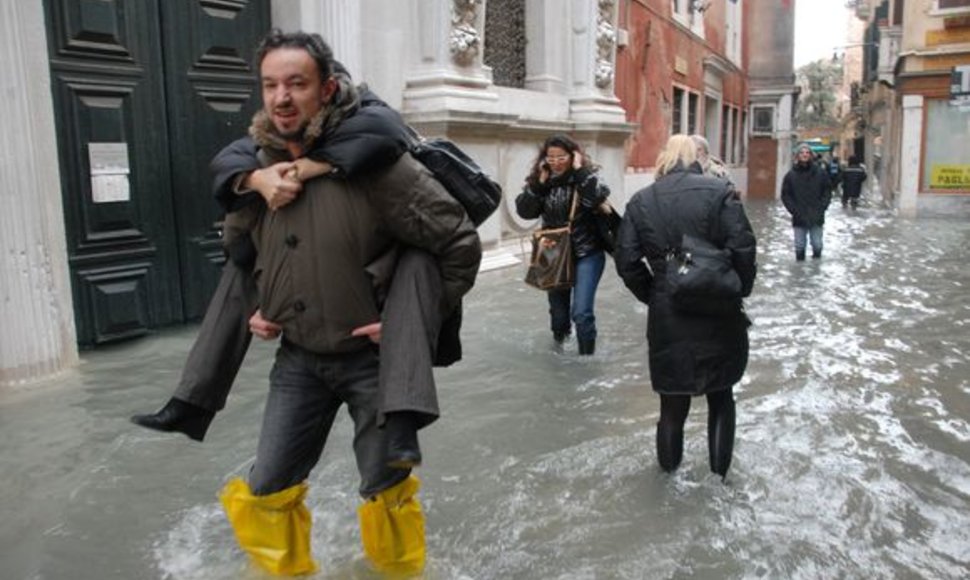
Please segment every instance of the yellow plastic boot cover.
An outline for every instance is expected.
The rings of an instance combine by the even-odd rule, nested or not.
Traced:
[[[220,493],[220,498],[240,546],[259,567],[274,575],[292,575],[309,574],[317,571],[317,565],[311,556],[310,540],[311,516],[303,501],[307,492],[306,482],[266,496],[254,496],[245,480],[235,478],[226,484]]]
[[[417,477],[410,475],[407,479],[367,500],[358,509],[362,541],[366,555],[377,570],[386,573],[408,575],[420,573],[425,566],[425,519],[419,502],[416,496],[420,483]]]

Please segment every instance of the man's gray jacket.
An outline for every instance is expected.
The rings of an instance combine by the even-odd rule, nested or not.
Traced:
[[[355,351],[369,344],[366,337],[351,337],[351,330],[380,320],[378,295],[387,288],[394,269],[398,242],[429,251],[437,257],[444,285],[443,313],[448,314],[475,282],[481,258],[481,245],[477,232],[462,206],[433,177],[423,165],[406,153],[393,165],[370,176],[347,179],[321,177],[305,182],[303,192],[295,201],[276,211],[261,211],[252,232],[257,251],[254,274],[259,291],[259,305],[264,318],[282,325],[284,338],[308,350],[319,353],[337,353]]]

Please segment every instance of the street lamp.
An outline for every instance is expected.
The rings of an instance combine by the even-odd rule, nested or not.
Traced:
[[[868,47],[878,47],[880,43],[866,42],[854,43],[843,45],[832,46],[833,51],[832,60],[833,63],[837,62],[843,58],[845,54],[845,49],[849,48]],[[839,49],[842,49],[842,55],[839,57]]]

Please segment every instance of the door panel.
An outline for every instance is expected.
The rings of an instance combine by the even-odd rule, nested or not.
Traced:
[[[184,311],[187,318],[197,318],[203,315],[209,298],[218,281],[224,259],[220,239],[221,213],[211,194],[211,177],[208,167],[210,160],[224,145],[244,135],[260,100],[251,64],[256,43],[268,29],[270,19],[268,2],[251,2],[235,0],[188,0],[162,3],[163,54],[166,64],[166,96],[168,104],[172,167],[173,197],[176,209]]]
[[[182,320],[182,305],[177,276],[178,260],[175,244],[168,157],[158,153],[168,151],[158,34],[156,1],[52,0],[46,1],[53,98],[57,128],[69,257],[79,344],[86,346],[144,334],[147,329]],[[94,155],[91,144],[97,148],[105,143],[119,151],[110,160]],[[92,175],[92,158],[96,167],[105,162],[112,175]]]
[[[140,335],[154,328],[202,316],[223,260],[219,237],[220,213],[210,194],[209,160],[223,145],[244,134],[258,101],[251,66],[253,45],[270,26],[269,0],[44,0],[70,267],[79,345],[86,347]]]

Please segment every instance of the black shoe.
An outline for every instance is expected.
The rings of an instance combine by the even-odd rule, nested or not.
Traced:
[[[812,258],[815,259],[820,259],[821,257],[821,251],[813,251]]]
[[[593,355],[595,351],[595,338],[590,340],[579,340],[579,355]]]
[[[130,419],[134,424],[162,432],[180,432],[197,441],[202,441],[209,426],[214,417],[214,412],[187,402],[172,397],[161,410],[153,414],[147,414],[133,415]]]
[[[419,466],[422,460],[417,434],[418,426],[418,421],[414,413],[408,412],[395,412],[387,414],[384,428],[387,442],[387,465],[392,468],[399,469],[409,469]]]
[[[566,330],[564,331],[553,331],[553,336],[554,340],[557,344],[561,344],[568,338],[570,334],[570,330]]]

